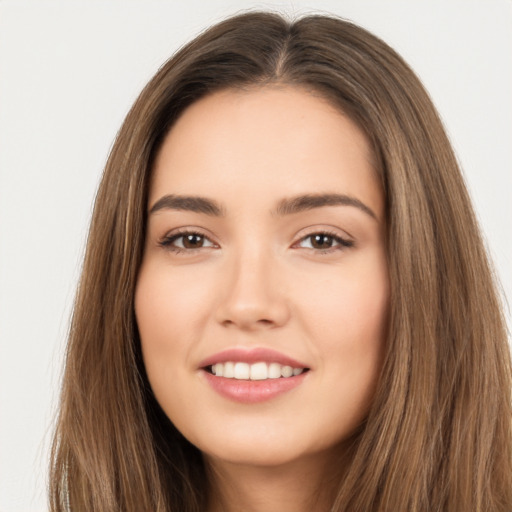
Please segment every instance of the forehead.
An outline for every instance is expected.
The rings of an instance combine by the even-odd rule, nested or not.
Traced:
[[[368,200],[379,213],[383,208],[382,194],[373,164],[373,155],[367,138],[354,122],[323,98],[304,90],[288,86],[267,86],[246,90],[225,90],[206,96],[186,109],[165,138],[155,161],[150,192],[150,204],[164,193],[191,193],[208,196],[215,195],[236,198],[258,195],[269,198],[312,192],[331,192],[348,193]]]

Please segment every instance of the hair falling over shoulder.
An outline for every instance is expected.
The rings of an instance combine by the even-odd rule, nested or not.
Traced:
[[[217,90],[280,83],[316,91],[362,127],[373,146],[379,175],[386,196],[388,262],[391,284],[391,305],[385,362],[370,413],[358,435],[330,512],[510,512],[512,508],[512,456],[511,361],[506,329],[496,285],[460,170],[436,110],[416,76],[397,54],[379,39],[352,23],[332,17],[311,15],[291,22],[276,14],[255,12],[235,16],[207,30],[169,59],[145,88],[127,116],[111,152],[96,199],[69,336],[59,412],[51,457],[50,504],[51,512],[198,512],[206,510],[207,477],[200,452],[181,436],[161,410],[152,394],[144,368],[132,301],[144,244],[148,186],[154,156],[165,134],[188,105]]]

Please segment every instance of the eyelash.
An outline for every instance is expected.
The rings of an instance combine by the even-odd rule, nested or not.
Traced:
[[[159,245],[165,249],[177,254],[188,253],[192,253],[205,247],[191,248],[190,249],[177,247],[173,245],[175,241],[188,235],[191,235],[201,237],[211,242],[211,240],[203,234],[197,231],[189,230],[182,230],[184,231],[179,231],[169,236],[165,236],[162,240],[159,241]],[[354,242],[341,237],[336,233],[325,230],[313,232],[301,238],[295,245],[316,235],[321,235],[332,238],[334,243],[339,244],[327,249],[321,249],[309,248],[320,254],[327,254],[353,247],[354,246]]]

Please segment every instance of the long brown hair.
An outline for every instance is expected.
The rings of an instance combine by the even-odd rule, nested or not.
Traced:
[[[416,76],[397,54],[381,40],[349,22],[327,16],[308,16],[292,22],[272,13],[246,13],[229,19],[204,32],[168,61],[144,89],[125,120],[112,149],[96,199],[83,269],[71,324],[59,415],[52,452],[50,493],[51,511],[144,512],[188,512],[204,510],[206,499],[205,471],[200,452],[183,438],[158,406],[149,386],[142,361],[133,304],[134,292],[143,250],[148,187],[154,156],[176,118],[194,101],[216,90],[279,83],[308,89],[323,96],[358,123],[372,143],[386,199],[391,304],[386,358],[372,407],[358,435],[332,510],[356,512],[512,511],[511,362],[505,326],[493,276],[459,167],[434,106]]]

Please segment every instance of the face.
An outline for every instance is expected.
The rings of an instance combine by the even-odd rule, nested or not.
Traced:
[[[158,403],[177,428],[211,460],[248,464],[276,465],[327,452],[349,436],[367,415],[380,370],[385,339],[389,291],[385,247],[384,202],[368,142],[355,124],[323,99],[301,90],[288,87],[268,87],[247,91],[222,91],[201,99],[184,112],[165,139],[155,161],[149,196],[147,238],[135,296],[135,308],[146,372]]]

